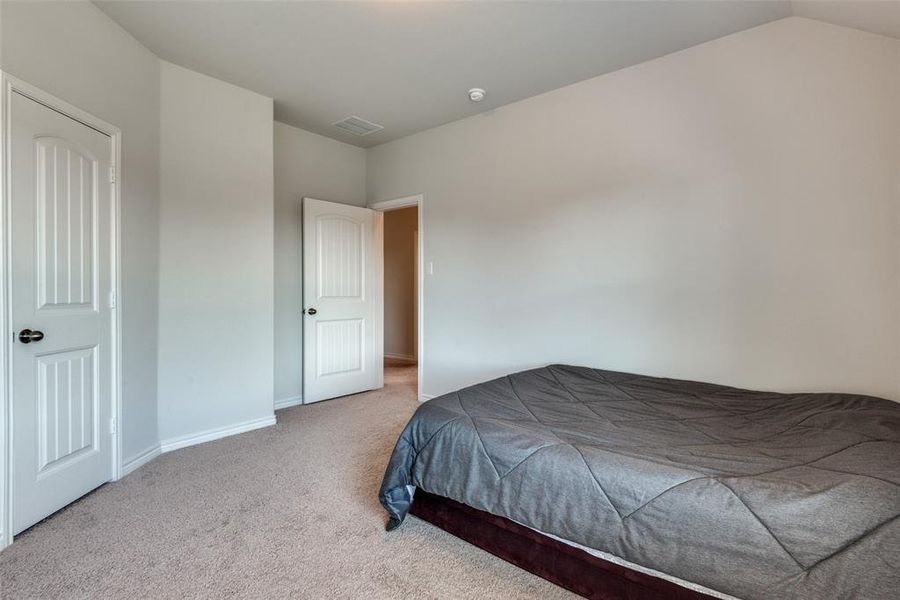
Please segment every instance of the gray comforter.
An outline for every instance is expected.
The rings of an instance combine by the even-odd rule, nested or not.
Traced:
[[[843,394],[778,394],[554,364],[467,388],[423,403],[402,433],[388,465],[380,494],[393,528],[404,521],[414,486],[649,568],[735,596],[750,599],[900,598],[900,404],[871,397]]]

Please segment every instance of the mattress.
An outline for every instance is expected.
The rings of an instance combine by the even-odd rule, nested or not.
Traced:
[[[900,405],[883,399],[849,394],[782,394],[553,364],[487,382],[430,400],[419,407],[402,433],[389,462],[379,497],[390,516],[389,529],[403,523],[416,487],[452,499],[625,562],[725,594],[749,600],[775,598],[899,598],[900,589]]]

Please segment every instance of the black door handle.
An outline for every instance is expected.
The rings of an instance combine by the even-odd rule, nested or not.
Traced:
[[[21,343],[26,344],[33,342],[40,342],[44,337],[44,333],[38,330],[24,329],[18,333],[18,338]]]
[[[313,315],[317,314],[317,310],[314,308],[310,308],[306,310],[305,313],[309,315]]]

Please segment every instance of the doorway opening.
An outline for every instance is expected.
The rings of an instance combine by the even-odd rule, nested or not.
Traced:
[[[412,387],[419,400],[424,399],[422,389],[422,321],[423,278],[422,251],[422,196],[414,196],[374,204],[369,207],[382,213],[383,267],[383,319],[384,375],[385,383]]]

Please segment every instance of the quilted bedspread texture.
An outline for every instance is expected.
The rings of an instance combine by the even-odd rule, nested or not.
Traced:
[[[755,392],[717,385],[561,365],[553,365],[510,375],[436,398],[421,405],[402,433],[388,465],[380,496],[394,528],[404,520],[416,487],[646,567],[744,599],[900,598],[900,404],[873,397],[845,394]]]

